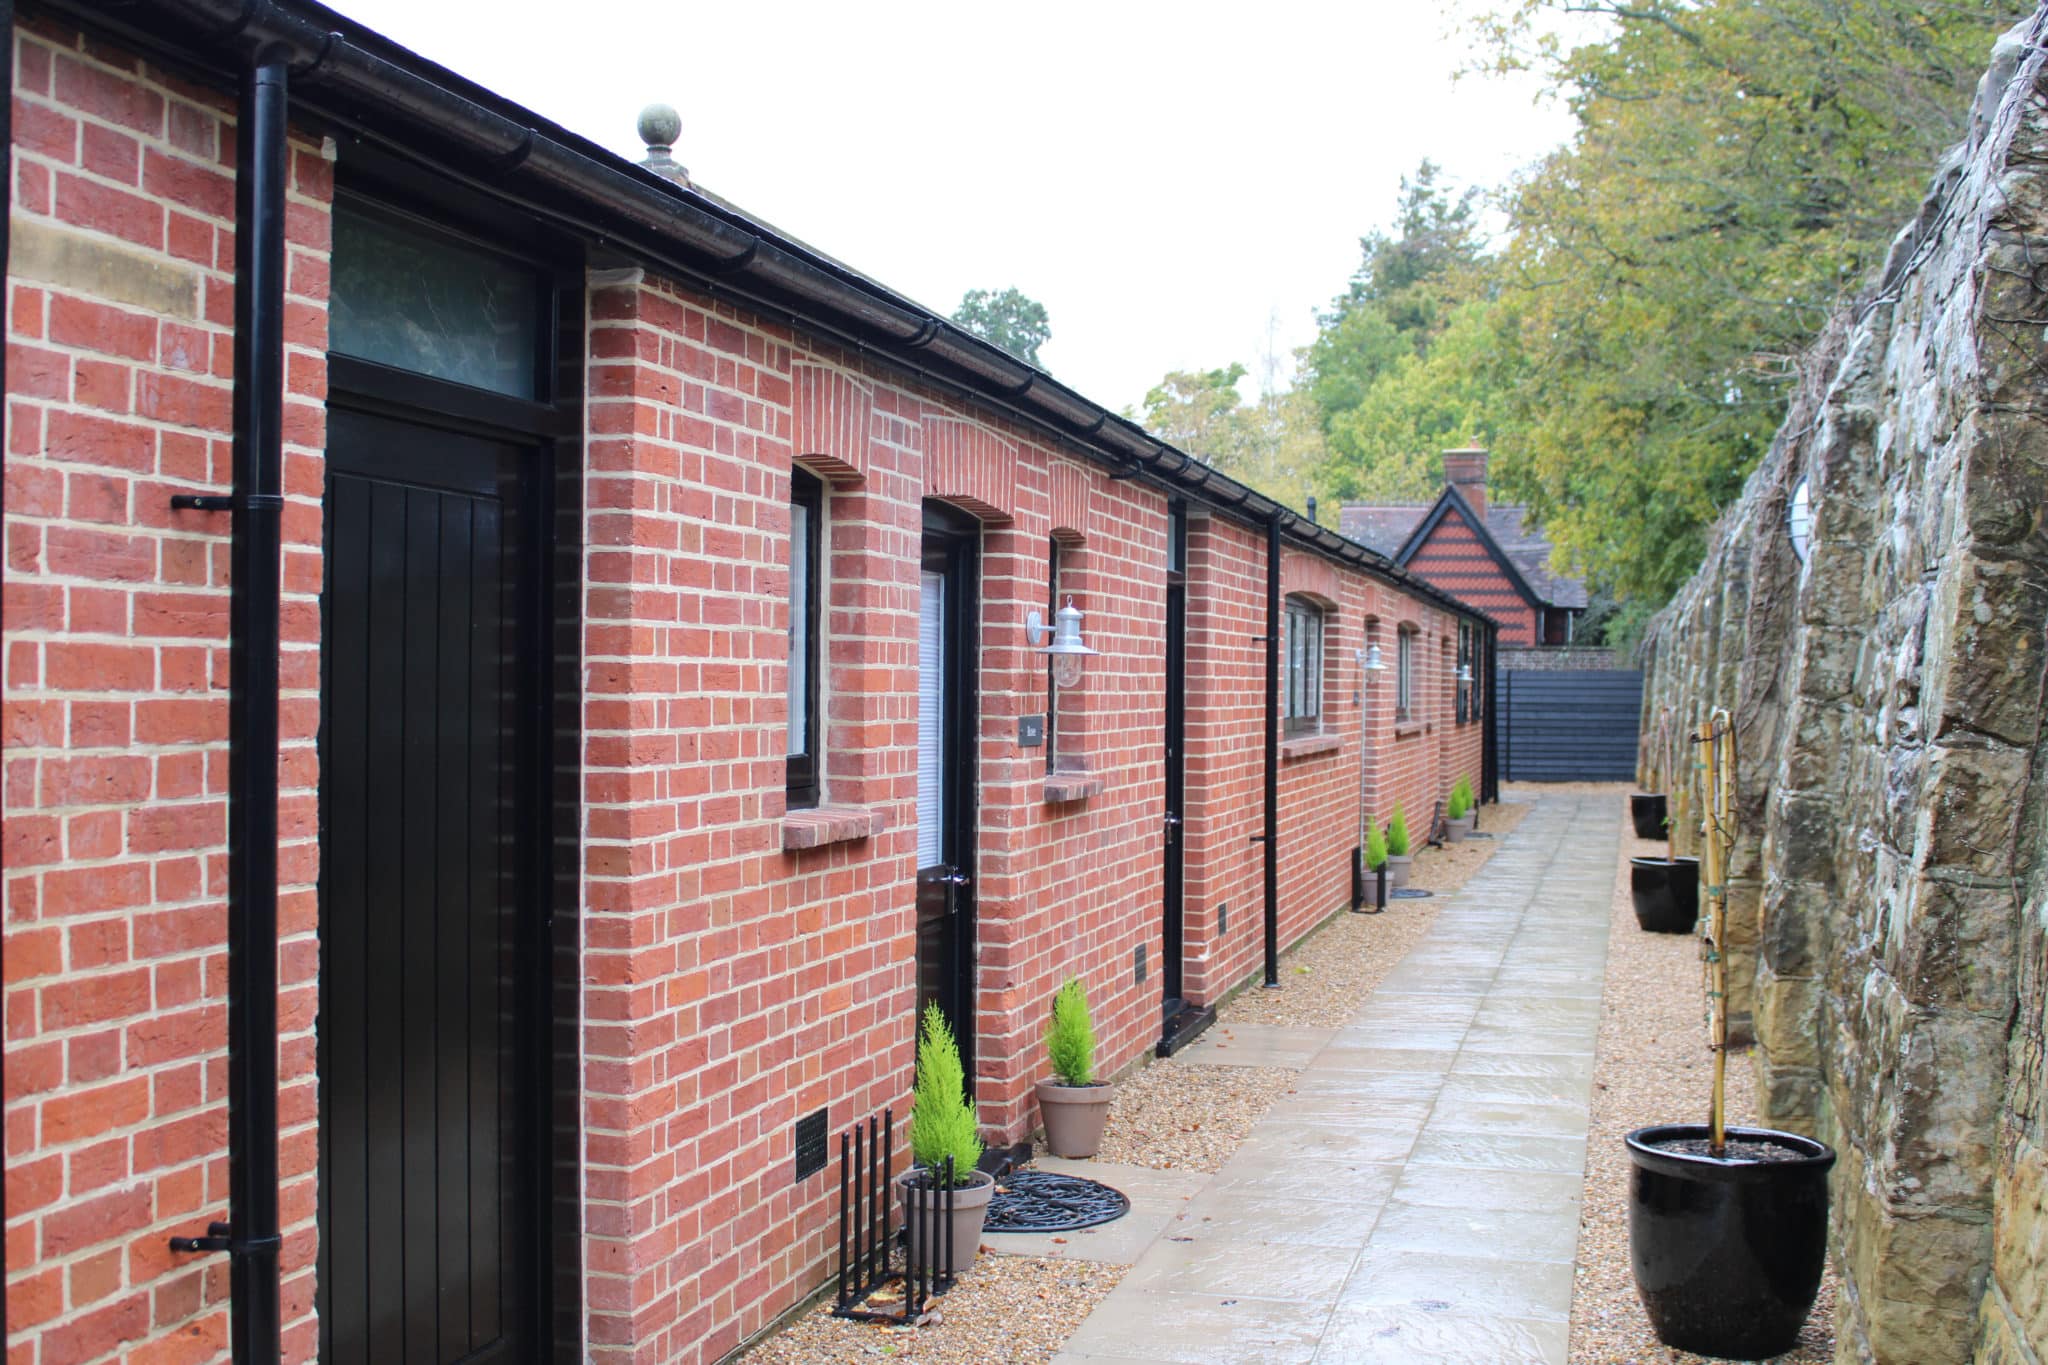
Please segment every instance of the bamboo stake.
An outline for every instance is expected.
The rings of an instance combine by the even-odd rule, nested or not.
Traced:
[[[1724,946],[1726,934],[1726,878],[1733,831],[1734,737],[1731,717],[1725,709],[1716,708],[1697,732],[1703,752],[1701,794],[1705,817],[1704,863],[1708,900],[1707,930],[1703,947],[1707,967],[1710,1047],[1714,1056],[1709,1120],[1710,1154],[1718,1158],[1724,1154],[1726,1137],[1725,1081],[1728,1034],[1727,1005],[1727,973]]]

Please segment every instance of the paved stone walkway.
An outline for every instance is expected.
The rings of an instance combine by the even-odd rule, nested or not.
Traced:
[[[1618,830],[1611,797],[1546,796],[1472,880],[1445,903],[1427,939],[1393,970],[1347,1027],[1320,1039],[1277,1029],[1269,1048],[1303,1052],[1307,1069],[1216,1177],[1192,1198],[1073,1337],[1054,1365],[1288,1365],[1292,1362],[1470,1362],[1474,1365],[1564,1362],[1589,1101]],[[1232,1062],[1263,1051],[1236,1028]]]

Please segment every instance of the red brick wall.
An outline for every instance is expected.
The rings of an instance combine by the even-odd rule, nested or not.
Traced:
[[[834,1229],[834,1174],[792,1180],[792,1124],[823,1107],[833,1131],[907,1098],[912,1063],[917,577],[922,499],[939,496],[981,518],[977,1093],[990,1138],[1015,1142],[1033,1129],[1044,1011],[1066,975],[1088,982],[1107,1072],[1139,1059],[1159,1029],[1167,500],[955,399],[659,280],[603,275],[589,290],[585,475],[583,1052],[585,1330],[591,1358],[611,1363],[715,1360],[820,1283]],[[5,789],[9,1365],[221,1358],[225,1261],[169,1255],[165,1240],[225,1214],[224,896],[227,518],[168,510],[168,495],[229,485],[231,105],[56,32],[30,31],[17,42],[15,276],[9,280]],[[317,686],[329,163],[303,142],[295,151],[283,725],[283,1033],[287,1358],[314,1355]],[[1212,1001],[1256,967],[1260,952],[1259,853],[1264,543],[1258,531],[1196,513],[1189,563],[1188,995]],[[1381,816],[1398,794],[1420,822],[1479,733],[1432,712],[1451,617],[1318,558],[1290,552],[1285,585],[1330,607],[1324,714],[1338,746],[1283,765],[1282,934],[1291,941],[1345,899],[1360,775],[1357,649],[1371,619],[1422,632],[1418,716],[1396,734],[1389,673],[1372,692],[1367,806]],[[796,461],[827,480],[826,801],[879,814],[879,834],[794,852],[783,849],[789,470]],[[1047,709],[1046,663],[1024,640],[1025,613],[1044,607],[1050,540],[1097,656],[1060,703],[1061,757],[1100,785],[1081,799],[1048,801],[1048,750],[1016,745],[1016,721]],[[58,226],[116,265],[101,292],[61,276],[78,257],[23,249],[37,224]]]
[[[1351,851],[1358,841],[1360,803],[1382,826],[1399,800],[1419,841],[1435,804],[1462,770],[1478,779],[1482,726],[1458,725],[1448,709],[1442,646],[1456,641],[1456,618],[1431,604],[1292,548],[1283,553],[1282,593],[1305,595],[1326,607],[1322,731],[1338,745],[1284,742],[1280,774],[1279,923],[1283,947],[1349,902]],[[1190,528],[1189,572],[1187,924],[1189,940],[1188,995],[1212,1003],[1262,968],[1263,955],[1263,850],[1251,839],[1262,831],[1264,654],[1266,549],[1263,532],[1218,517],[1197,515]],[[1394,632],[1404,626],[1418,631],[1414,715],[1402,724],[1394,720]],[[1367,675],[1354,653],[1376,640],[1383,648],[1386,671]],[[1361,729],[1372,741],[1360,756]]]
[[[1454,505],[1446,513],[1408,562],[1407,568],[1432,586],[1453,595],[1498,621],[1500,646],[1541,644],[1539,637],[1540,613],[1506,574]]]
[[[230,485],[233,157],[231,102],[59,30],[24,24],[14,33],[14,271],[8,282],[8,448],[6,452],[5,961],[8,1362],[42,1365],[116,1357],[163,1362],[225,1357],[226,1259],[169,1253],[166,1239],[226,1216],[225,917],[228,517],[169,509],[173,492],[220,492]],[[287,1340],[295,1358],[311,1354],[314,1244],[315,768],[329,163],[305,142],[295,146],[290,230],[281,812],[281,1052]]]

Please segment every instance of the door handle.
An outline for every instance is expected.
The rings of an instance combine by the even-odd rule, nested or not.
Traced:
[[[1182,823],[1182,817],[1169,813],[1163,817],[1165,825],[1170,828],[1179,827]]]
[[[941,877],[937,879],[940,883],[956,887],[966,887],[971,885],[972,879],[970,875],[954,872]]]

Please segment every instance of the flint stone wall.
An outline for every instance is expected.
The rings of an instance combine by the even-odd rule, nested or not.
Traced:
[[[1763,1124],[1818,1134],[1838,1148],[1832,1241],[1840,1273],[1838,1361],[2035,1365],[2048,1356],[2048,1130],[2042,1022],[2048,1001],[2048,755],[2042,740],[2048,640],[2048,70],[2043,69],[2048,7],[2000,41],[1978,94],[1969,140],[1946,159],[1919,216],[1899,235],[1873,294],[1833,322],[1812,352],[1783,430],[1714,535],[1704,566],[1653,624],[1642,651],[1646,677],[1639,776],[1646,789],[1670,792],[1676,853],[1698,852],[1700,800],[1687,736],[1717,706],[1732,713],[1738,742],[1738,838],[1730,878],[1731,1016],[1754,1048]],[[1794,554],[1786,513],[1803,478],[1815,513],[1807,561]]]

